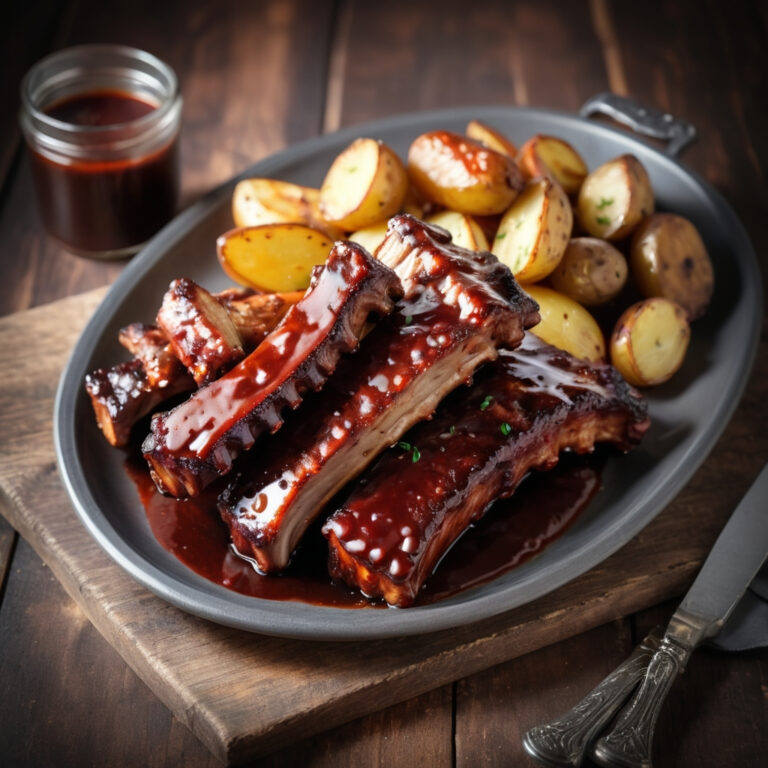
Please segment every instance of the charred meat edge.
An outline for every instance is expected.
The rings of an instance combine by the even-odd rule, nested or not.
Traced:
[[[376,256],[393,267],[403,282],[405,297],[394,314],[367,336],[356,359],[339,370],[321,396],[312,402],[310,416],[294,421],[266,447],[258,463],[244,467],[220,498],[219,509],[230,530],[236,548],[263,572],[276,572],[285,567],[304,530],[331,497],[417,421],[429,417],[444,396],[469,379],[480,364],[496,358],[498,346],[513,347],[521,342],[524,330],[539,321],[538,306],[521,290],[507,268],[490,253],[475,253],[452,245],[448,232],[424,224],[407,215],[391,219],[387,236]],[[427,361],[420,367],[412,359]]]
[[[197,385],[174,354],[166,334],[156,326],[136,322],[122,328],[119,333],[119,342],[135,357],[131,361],[119,363],[107,369],[101,368],[86,375],[85,386],[91,401],[98,425],[108,442],[115,447],[127,446],[134,424],[166,401],[178,394],[194,390]],[[303,292],[257,295],[243,289],[228,289],[214,296],[229,312],[240,336],[244,351],[249,352],[274,328],[291,306],[299,300]]]
[[[644,401],[610,365],[582,362],[528,334],[520,349],[505,353],[479,376],[474,386],[445,403],[431,423],[420,425],[406,436],[407,443],[386,453],[364,478],[365,484],[358,486],[344,505],[324,525],[323,532],[329,541],[329,568],[332,576],[393,606],[406,607],[413,603],[422,585],[450,546],[497,498],[510,496],[529,470],[553,468],[561,451],[590,452],[596,442],[609,442],[625,450],[638,443],[649,425]],[[403,447],[420,451],[417,463]]]
[[[297,408],[308,389],[319,390],[333,371],[342,355],[355,350],[372,314],[382,316],[388,314],[402,293],[400,282],[395,274],[355,243],[340,242],[335,244],[325,265],[316,269],[310,286],[303,298],[291,308],[281,322],[252,353],[219,379],[193,393],[189,399],[173,410],[153,417],[151,431],[142,448],[158,490],[179,498],[196,495],[217,477],[227,474],[236,458],[251,447],[262,432],[276,432],[282,424],[282,412],[285,407]]]

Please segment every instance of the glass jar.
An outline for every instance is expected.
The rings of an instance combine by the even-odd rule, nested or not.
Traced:
[[[112,45],[84,45],[59,51],[38,62],[22,80],[20,121],[28,147],[40,213],[48,233],[75,254],[100,258],[120,258],[134,253],[176,212],[179,190],[179,162],[178,141],[182,104],[177,78],[170,67],[149,53],[131,47]]]

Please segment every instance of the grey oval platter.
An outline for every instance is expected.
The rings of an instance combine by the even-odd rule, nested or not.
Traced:
[[[441,128],[462,132],[472,117],[487,121],[519,143],[535,133],[550,133],[568,139],[582,154],[590,168],[624,152],[634,153],[647,168],[656,194],[658,208],[686,215],[700,230],[715,264],[716,290],[709,313],[694,326],[692,343],[683,368],[669,384],[647,392],[653,425],[641,446],[629,455],[611,459],[603,471],[603,488],[569,530],[534,559],[488,583],[429,605],[402,610],[351,610],[253,598],[222,588],[191,571],[155,541],[133,484],[124,472],[124,452],[109,448],[98,430],[82,383],[86,372],[127,358],[117,341],[118,328],[132,321],[152,322],[169,281],[187,275],[213,291],[230,285],[215,258],[215,237],[231,227],[230,199],[236,178],[219,187],[167,225],[125,269],[87,325],[62,376],[56,398],[55,439],[60,470],[71,499],[84,525],[113,559],[148,589],[181,609],[222,624],[264,634],[320,640],[364,640],[425,633],[468,624],[509,610],[546,594],[595,566],[627,542],[670,502],[704,460],[725,427],[743,391],[755,353],[762,314],[759,271],[751,243],[733,211],[716,191],[678,162],[624,132],[565,113],[536,109],[492,107],[453,109],[400,116],[350,128],[302,143],[261,161],[240,176],[271,177],[317,187],[335,155],[358,135],[383,139],[404,157],[411,141],[423,131]]]

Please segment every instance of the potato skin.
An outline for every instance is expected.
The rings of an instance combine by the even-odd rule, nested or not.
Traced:
[[[590,235],[613,241],[627,237],[645,216],[654,211],[654,194],[647,172],[638,159],[630,154],[625,154],[603,164],[589,174],[584,181],[579,192],[577,207],[577,217],[582,228]]]
[[[489,215],[503,213],[523,189],[522,175],[512,159],[464,136],[447,131],[439,130],[422,134],[412,142],[408,155],[408,171],[412,181],[419,191],[429,200],[453,210],[474,215]]]
[[[550,282],[555,289],[569,296],[584,306],[596,306],[607,302],[616,297],[626,284],[628,273],[627,261],[622,254],[608,242],[600,239],[584,237],[571,239],[561,260],[550,276]]]
[[[517,147],[504,135],[489,125],[477,120],[473,119],[468,124],[465,132],[468,137],[494,150],[515,159],[518,153]]]
[[[569,241],[573,224],[572,209],[568,198],[560,185],[546,177],[531,182],[503,216],[493,242],[492,251],[501,261],[507,265],[520,282],[537,282],[551,273],[560,261]]]
[[[566,351],[581,359],[592,361],[604,360],[606,352],[604,336],[599,326],[588,310],[569,297],[542,285],[523,285],[522,287],[540,306],[541,322],[529,330],[546,342]]]
[[[708,252],[696,228],[689,220],[671,213],[656,213],[643,220],[633,235],[630,250],[630,262],[633,278],[642,294],[647,297],[663,297],[676,302],[685,309],[691,321],[705,314],[714,290],[714,271]]]
[[[526,179],[545,177],[552,179],[561,185],[567,194],[576,195],[588,173],[588,168],[579,154],[568,142],[553,136],[537,134],[526,141],[520,150],[517,161]]]
[[[679,305],[664,298],[657,297],[638,302],[627,309],[618,320],[611,337],[610,344],[611,362],[631,385],[642,387],[658,385],[669,380],[682,365],[690,340],[690,328],[685,310]]]
[[[384,143],[370,138],[358,138],[337,156],[327,173],[320,190],[319,208],[325,219],[334,225],[348,231],[358,230],[378,223],[399,211],[404,201],[408,186],[408,177],[402,162],[395,152]],[[372,157],[376,159],[369,173],[360,171],[358,166],[367,166],[365,160]]]

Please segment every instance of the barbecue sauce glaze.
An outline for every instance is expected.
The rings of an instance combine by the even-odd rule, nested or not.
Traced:
[[[91,158],[58,162],[36,151],[30,151],[32,168],[40,200],[41,214],[50,233],[76,252],[90,253],[123,250],[143,243],[174,215],[178,193],[178,142],[175,138],[158,150],[121,160],[99,160]],[[109,90],[78,93],[55,103],[45,110],[47,115],[59,121],[84,128],[114,127],[130,123],[153,112],[157,107],[129,92]]]
[[[327,570],[327,543],[316,526],[307,533],[287,570],[281,575],[262,576],[232,549],[228,532],[215,506],[221,483],[214,484],[196,498],[182,501],[161,495],[155,487],[142,460],[139,456],[126,462],[127,471],[134,482],[151,528],[159,543],[189,568],[210,581],[242,594],[265,599],[298,601],[323,606],[350,608],[384,607],[383,602],[373,603],[346,586],[331,580]],[[572,524],[600,487],[599,457],[564,455],[558,467],[551,471],[531,474],[520,486],[512,498],[497,502],[480,521],[469,529],[445,556],[422,590],[415,604],[424,605],[487,582],[520,565],[540,552]]]

